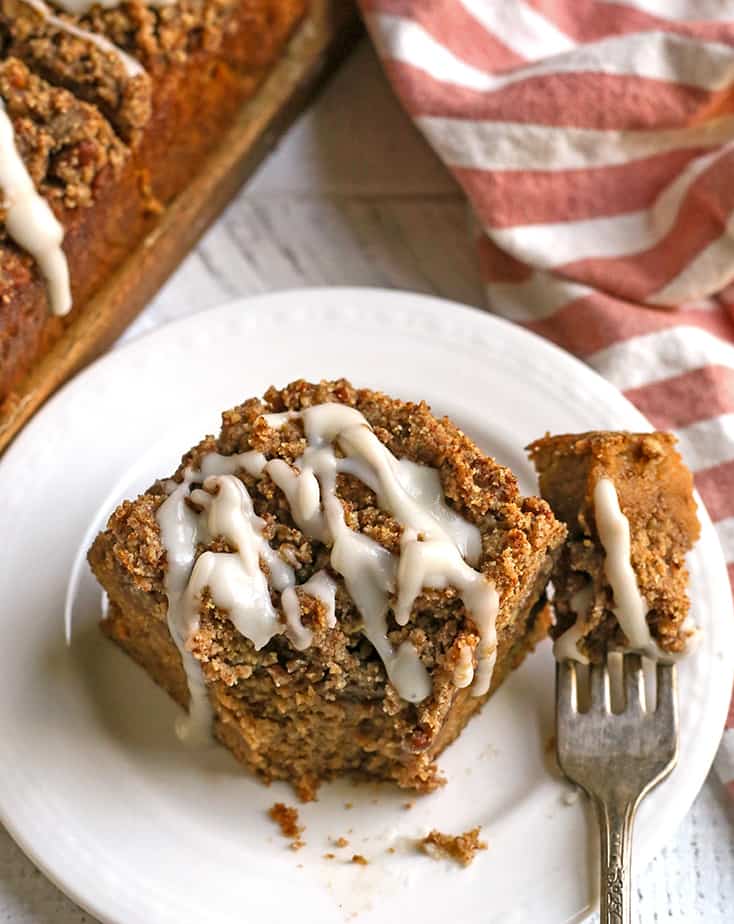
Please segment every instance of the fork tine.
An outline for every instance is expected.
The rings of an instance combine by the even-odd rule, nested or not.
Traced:
[[[557,715],[561,718],[577,712],[578,705],[577,698],[577,678],[575,662],[568,660],[557,662],[556,669],[557,701]]]
[[[626,654],[624,658],[624,676],[625,708],[631,713],[640,714],[646,710],[646,702],[642,661],[638,654]]]
[[[609,676],[606,663],[592,665],[590,672],[590,707],[591,711],[599,711],[607,713],[611,712]]]
[[[661,719],[671,721],[677,728],[677,677],[675,664],[666,664],[658,662],[657,667],[657,695],[656,714],[660,715]]]
[[[669,774],[675,765],[678,754],[678,726],[675,666],[657,664],[658,699],[654,718],[650,714],[653,698],[649,698],[650,709],[646,709],[645,678],[642,657],[636,655],[612,658],[610,653],[606,662],[591,666],[587,710],[586,669],[571,660],[557,663],[556,755],[558,767],[568,779],[586,792],[595,804],[601,835],[601,921],[630,921],[630,863],[632,825],[638,804],[642,797]],[[623,691],[626,704],[619,715],[611,711],[611,685],[613,672],[621,700]]]

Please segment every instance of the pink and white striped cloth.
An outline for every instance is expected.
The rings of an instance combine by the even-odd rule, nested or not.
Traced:
[[[392,83],[409,114],[465,190],[480,226],[479,255],[490,308],[578,355],[614,384],[659,428],[673,430],[719,533],[734,584],[734,0],[360,0],[364,16]],[[734,702],[716,765],[734,795]]]

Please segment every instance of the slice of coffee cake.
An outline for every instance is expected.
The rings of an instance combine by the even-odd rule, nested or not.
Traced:
[[[568,528],[568,538],[552,574],[556,624],[552,630],[557,658],[599,661],[608,649],[633,650],[657,659],[669,659],[685,652],[695,630],[688,617],[689,605],[685,555],[699,535],[691,475],[675,449],[675,439],[670,433],[593,432],[544,437],[527,448],[538,472],[541,493]]]
[[[111,600],[102,628],[189,712],[180,733],[195,740],[213,733],[244,763],[269,779],[289,779],[308,798],[320,781],[346,771],[426,792],[441,782],[434,759],[547,630],[550,619],[543,591],[566,531],[543,500],[520,496],[514,474],[483,454],[450,420],[434,418],[425,404],[405,403],[342,381],[313,384],[299,381],[224,413],[220,436],[206,438],[186,455],[173,478],[120,505],[88,553],[92,568]]]

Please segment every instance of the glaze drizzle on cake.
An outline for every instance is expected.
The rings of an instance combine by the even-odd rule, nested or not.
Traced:
[[[9,237],[35,259],[46,282],[50,307],[54,314],[64,315],[71,309],[71,296],[68,265],[61,246],[64,236],[64,231],[47,202],[38,192],[16,146],[14,129],[3,102],[0,98],[0,183],[5,211],[5,224]]]
[[[593,493],[594,514],[599,540],[605,552],[604,573],[612,591],[614,602],[613,612],[628,642],[627,650],[641,654],[651,659],[667,662],[677,660],[680,656],[663,651],[651,635],[647,619],[649,608],[640,590],[631,559],[631,536],[629,520],[622,511],[614,482],[609,478],[598,478]],[[589,660],[578,648],[578,642],[583,636],[593,597],[592,585],[588,584],[571,597],[571,605],[576,615],[576,622],[557,639],[554,645],[554,653],[557,659],[572,659],[589,664]],[[691,631],[686,650],[681,654],[687,654],[695,631]]]
[[[187,734],[198,738],[210,722],[206,691],[196,661],[186,645],[198,628],[201,597],[207,591],[214,603],[226,612],[238,630],[259,650],[276,635],[284,632],[297,650],[311,644],[310,630],[301,623],[298,592],[320,599],[333,623],[335,584],[326,571],[317,572],[307,583],[296,588],[294,571],[264,539],[262,521],[256,516],[246,487],[233,473],[241,469],[256,477],[267,474],[285,494],[294,520],[305,535],[330,547],[330,568],[343,577],[347,590],[363,619],[363,631],[381,658],[390,681],[404,700],[416,703],[431,695],[431,680],[413,645],[406,640],[395,650],[387,635],[390,608],[399,626],[407,624],[415,600],[423,588],[455,587],[480,634],[475,672],[470,654],[460,662],[461,687],[473,682],[473,694],[483,696],[489,688],[496,652],[495,622],[500,600],[494,585],[476,568],[482,550],[479,530],[447,507],[436,470],[397,458],[382,444],[359,411],[346,405],[326,403],[283,415],[267,415],[265,422],[276,429],[288,420],[301,420],[306,438],[306,450],[293,465],[252,452],[226,457],[211,453],[202,458],[199,470],[186,469],[182,483],[168,483],[169,496],[157,513],[168,564],[166,576],[169,628],[183,658],[192,696]],[[339,473],[356,476],[375,492],[380,506],[403,526],[399,556],[348,526],[336,486]],[[233,551],[205,552],[196,559],[197,543],[221,536]],[[285,621],[281,620],[270,593],[280,592]]]
[[[597,530],[605,553],[605,575],[612,589],[615,604],[614,613],[627,639],[631,649],[650,655],[657,653],[657,647],[653,644],[646,618],[649,609],[640,591],[631,560],[631,541],[629,520],[622,512],[614,483],[609,478],[600,478],[594,486],[594,507]]]

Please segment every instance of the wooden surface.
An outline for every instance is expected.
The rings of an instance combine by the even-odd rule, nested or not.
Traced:
[[[476,305],[482,304],[465,205],[456,188],[392,99],[370,50],[363,45],[341,70],[313,108],[292,129],[283,144],[218,221],[122,339],[128,340],[164,323],[239,296],[273,289],[316,284],[355,284],[391,286],[438,294]],[[709,779],[675,837],[645,870],[636,869],[634,923],[683,922],[687,924],[730,924],[734,919],[734,821],[729,804],[714,777]],[[93,921],[50,885],[0,830],[0,923],[5,924],[78,924]],[[246,909],[227,924],[250,924]],[[491,924],[490,913],[475,923]],[[313,924],[304,913],[304,924]]]
[[[331,68],[342,60],[358,33],[359,21],[354,5],[348,0],[312,0],[310,13],[293,36],[284,55],[253,98],[243,108],[229,130],[187,189],[163,212],[156,225],[113,276],[75,318],[59,340],[16,391],[18,399],[0,420],[0,453],[52,392],[86,363],[108,348],[153,296],[267,153],[312,95]]]

